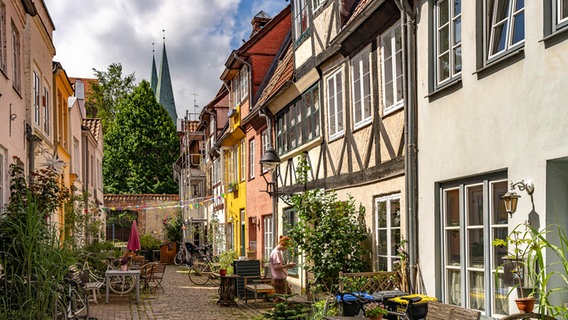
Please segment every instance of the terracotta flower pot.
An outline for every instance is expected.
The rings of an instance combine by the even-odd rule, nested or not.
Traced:
[[[516,303],[520,313],[529,313],[533,311],[536,299],[533,297],[527,297],[525,298],[520,298],[515,300]]]
[[[127,271],[128,269],[128,265],[124,264],[125,265],[121,265],[121,270],[123,271]]]
[[[380,316],[369,317],[369,319],[374,320],[381,320],[383,319],[383,315],[378,315]]]
[[[220,275],[222,276],[226,276],[227,272],[228,271],[224,269],[220,269],[219,272]]]

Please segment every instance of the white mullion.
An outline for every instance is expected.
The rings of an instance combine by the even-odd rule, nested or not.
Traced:
[[[451,47],[450,43],[451,35],[451,29],[450,22],[453,20],[449,19],[445,24],[437,26],[437,30],[436,37],[437,41],[436,45],[437,57],[437,75],[438,83],[442,83],[448,79],[440,79],[441,76],[441,58],[446,52],[450,57],[450,53],[449,51]],[[440,31],[447,26],[449,31],[448,34],[448,39],[446,39],[448,42],[448,50],[441,52],[439,50],[441,41],[440,36]],[[436,12],[436,24],[440,23],[440,8],[438,4]],[[448,7],[452,8],[448,2]],[[451,62],[450,65],[451,67]]]
[[[507,47],[504,49],[506,50],[510,47],[511,47],[517,44],[512,43],[514,37],[513,36],[514,31],[516,27],[515,22],[516,24],[516,22],[515,18],[519,15],[523,13],[524,13],[524,6],[520,9],[516,11],[515,10],[516,5],[518,0],[510,0],[509,5],[510,5],[509,12],[509,16],[508,14],[509,19],[507,37]],[[523,41],[519,41],[519,43],[521,43],[525,40],[521,40]]]
[[[455,59],[455,54],[458,47],[461,47],[463,39],[460,34],[460,42],[456,44],[454,42],[456,29],[455,31],[455,21],[462,18],[463,7],[460,12],[456,17],[455,12],[455,4],[450,6],[450,13],[451,18],[449,42],[451,50],[450,55],[450,78],[452,78],[456,75],[461,74],[461,69],[459,72],[455,71],[456,64]],[[459,23],[462,25],[462,22]]]

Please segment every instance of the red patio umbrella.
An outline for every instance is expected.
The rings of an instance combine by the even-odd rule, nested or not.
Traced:
[[[133,251],[140,250],[141,248],[140,244],[140,240],[137,228],[136,220],[135,219],[132,223],[132,224],[127,245],[127,249]]]

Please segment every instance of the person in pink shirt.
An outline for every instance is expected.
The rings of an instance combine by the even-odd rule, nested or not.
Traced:
[[[287,236],[282,236],[279,240],[279,244],[272,250],[270,257],[270,266],[272,279],[271,281],[276,294],[291,294],[292,292],[291,288],[287,281],[288,269],[293,268],[297,263],[284,263],[283,256],[283,252],[288,249],[291,244],[291,238]]]

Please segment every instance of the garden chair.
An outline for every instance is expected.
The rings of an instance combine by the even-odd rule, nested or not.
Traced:
[[[153,270],[156,265],[158,265],[158,262],[149,262],[140,267],[140,280],[142,289],[149,289],[150,287],[149,283],[152,275]]]
[[[86,276],[85,289],[90,295],[89,300],[94,302],[94,303],[98,304],[98,296],[100,296],[100,290],[105,284],[104,278],[94,273],[92,269],[89,266],[87,261],[83,265],[83,272]]]
[[[153,266],[153,267],[147,283],[150,290],[150,292],[159,288],[164,292],[164,288],[161,283],[163,279],[165,272],[167,264],[165,263],[158,263]]]

